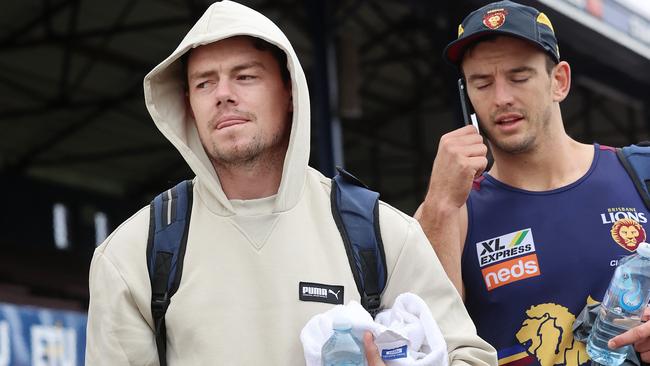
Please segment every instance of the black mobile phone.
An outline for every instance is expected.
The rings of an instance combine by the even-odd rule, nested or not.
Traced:
[[[478,130],[478,119],[474,110],[467,94],[466,87],[465,83],[463,78],[458,78],[458,85],[461,107],[463,116],[463,120],[465,125],[472,124]]]

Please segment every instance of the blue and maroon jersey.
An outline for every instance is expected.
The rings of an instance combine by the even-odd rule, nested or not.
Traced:
[[[572,325],[576,317],[587,303],[601,301],[619,258],[634,252],[641,241],[645,241],[648,212],[631,179],[618,160],[614,149],[596,144],[593,162],[587,173],[577,181],[562,188],[541,192],[526,191],[503,184],[486,173],[475,182],[467,203],[469,224],[462,260],[462,271],[468,311],[477,326],[478,334],[497,349],[500,365],[518,366],[530,364],[579,366],[589,361],[584,344],[573,339]]]

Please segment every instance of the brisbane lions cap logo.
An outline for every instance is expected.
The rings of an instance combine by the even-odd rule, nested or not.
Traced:
[[[611,232],[612,237],[616,243],[625,249],[631,252],[635,251],[640,243],[646,240],[646,233],[643,227],[640,223],[632,219],[626,218],[628,219],[620,219],[615,222],[612,227]]]
[[[504,9],[495,9],[487,12],[483,17],[483,24],[487,27],[491,29],[496,29],[500,27],[504,24],[506,16],[509,13]]]

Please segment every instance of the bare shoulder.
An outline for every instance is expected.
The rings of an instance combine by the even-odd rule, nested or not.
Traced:
[[[577,142],[576,141],[577,146],[576,147],[576,152],[584,159],[590,161],[593,159],[594,153],[594,148],[595,148],[593,144],[588,144]]]

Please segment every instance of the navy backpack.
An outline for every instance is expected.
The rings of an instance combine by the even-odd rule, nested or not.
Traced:
[[[650,141],[644,141],[635,145],[631,145],[616,149],[618,158],[632,179],[646,207],[650,210]]]
[[[355,177],[344,170],[337,168],[339,173],[333,178],[330,197],[333,217],[341,235],[363,307],[373,316],[380,310],[381,294],[385,286],[387,274],[385,256],[380,233],[378,214],[378,193],[370,190]],[[186,180],[155,197],[150,206],[150,222],[147,249],[147,264],[152,287],[151,308],[154,324],[158,354],[161,366],[166,366],[166,337],[165,316],[171,298],[177,290],[180,284],[192,209],[192,181]]]

